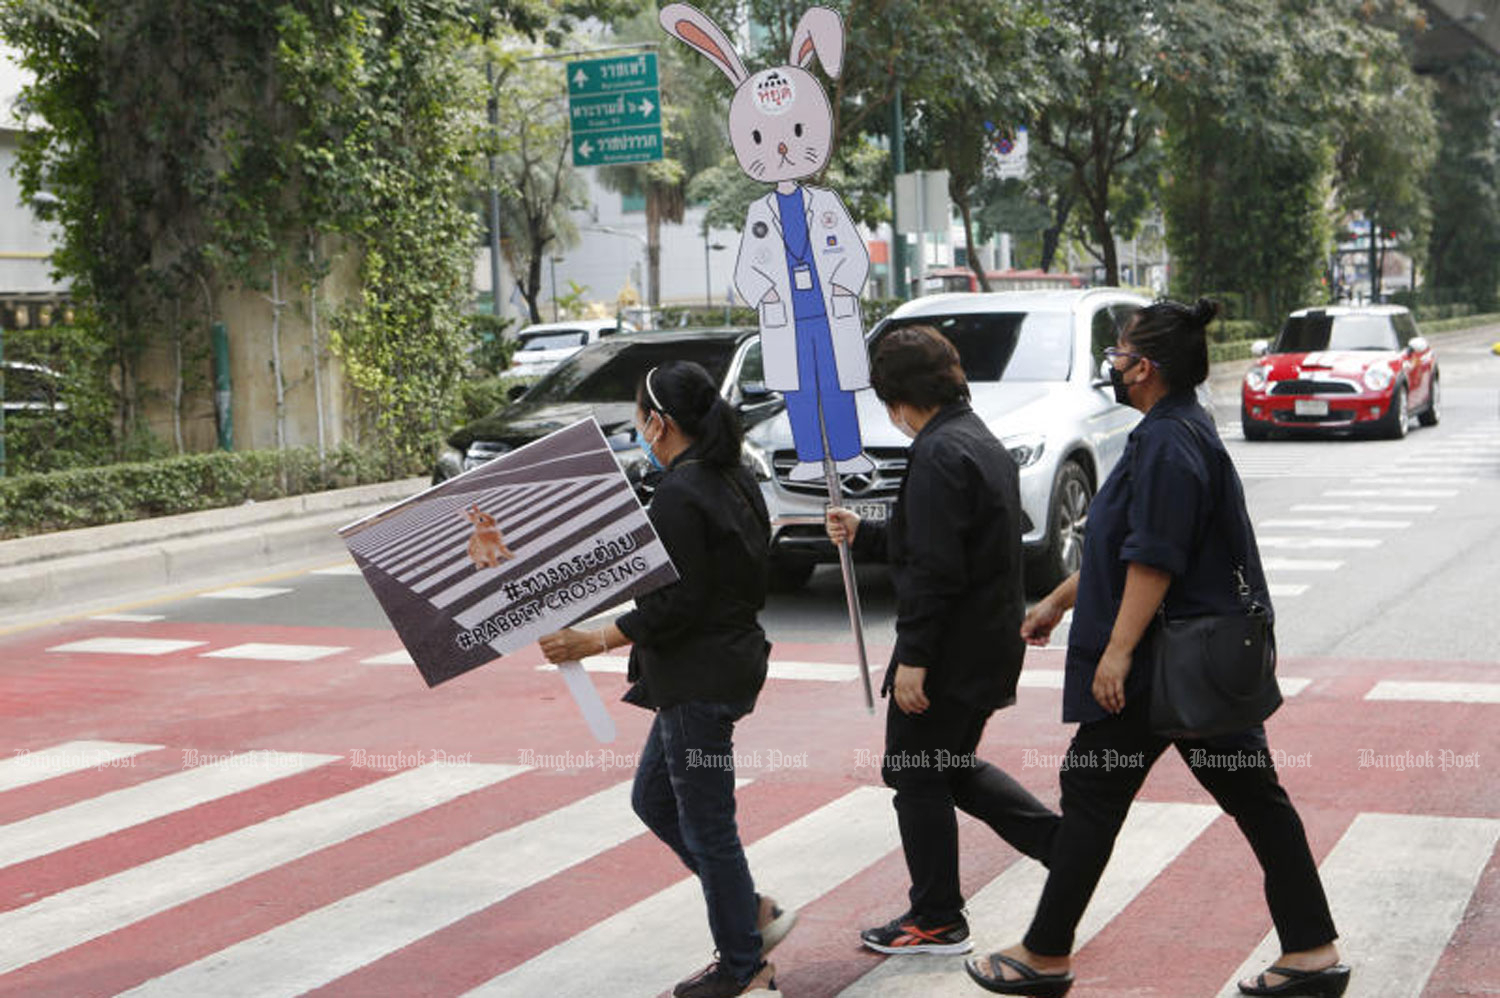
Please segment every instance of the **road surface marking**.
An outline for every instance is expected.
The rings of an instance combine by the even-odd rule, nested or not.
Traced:
[[[1262,567],[1266,572],[1285,571],[1307,571],[1322,572],[1335,571],[1345,564],[1342,560],[1326,560],[1271,557],[1262,559]]]
[[[258,600],[295,592],[292,588],[240,586],[216,590],[198,594],[197,598],[204,599],[239,600]]]
[[[468,992],[471,998],[507,996],[518,998],[599,998],[602,978],[579,968],[607,967],[607,992],[612,995],[653,995],[673,985],[686,968],[708,962],[714,949],[704,915],[701,888],[696,878],[688,877]],[[745,851],[756,882],[773,891],[779,903],[789,909],[799,908],[832,890],[900,846],[889,790],[862,786],[748,846]]]
[[[1383,489],[1338,489],[1324,491],[1323,496],[1331,498],[1454,498],[1461,494],[1459,490],[1451,489],[1430,489],[1387,488]]]
[[[0,759],[0,792],[44,781],[59,776],[94,768],[104,768],[122,760],[160,749],[161,745],[89,740],[76,740],[34,751],[15,750],[8,758]]]
[[[317,660],[348,650],[345,646],[302,645],[252,642],[201,653],[200,657],[243,660],[304,662]]]
[[[1075,953],[1108,925],[1222,813],[1212,805],[1137,802],[1132,805],[1109,861],[1076,933]],[[1020,940],[1027,931],[1046,879],[1046,870],[1037,862],[1021,857],[969,900],[966,907],[972,938],[980,940],[978,952],[989,952],[983,946],[999,947]],[[978,994],[961,967],[965,956],[928,955],[887,959],[839,994],[838,998],[924,998],[935,995]]]
[[[88,619],[107,622],[136,623],[148,623],[166,619],[166,615],[155,614],[110,613],[92,615]]]
[[[1321,866],[1322,879],[1338,930],[1341,961],[1355,968],[1345,998],[1418,998],[1462,917],[1500,836],[1500,819],[1360,813]],[[1221,998],[1237,998],[1237,980],[1257,974],[1273,963],[1281,951],[1275,934],[1271,932],[1220,991]]]
[[[123,993],[119,998],[197,998],[213,994],[240,994],[266,998],[299,995],[320,987],[646,831],[630,814],[631,783],[627,781],[494,835],[238,943]]]
[[[788,661],[770,661],[768,668],[768,678],[778,679],[841,682],[851,681],[859,677],[859,666],[839,663]],[[583,659],[581,663],[587,671],[601,673],[626,674],[628,665],[628,658],[620,656],[591,656]],[[556,667],[548,663],[536,667],[538,671],[556,671]]]
[[[48,652],[66,652],[150,656],[158,656],[208,644],[203,641],[117,637],[98,637],[68,643],[47,649]]]
[[[1300,596],[1310,588],[1308,584],[1269,583],[1268,588],[1269,594],[1273,597],[1288,598]]]
[[[1419,504],[1346,503],[1333,503],[1329,504],[1296,504],[1291,507],[1292,512],[1338,513],[1382,514],[1401,513],[1405,514],[1428,513],[1434,512],[1439,508],[1435,505]]]
[[[1357,519],[1349,518],[1309,519],[1274,519],[1264,520],[1257,524],[1257,528],[1274,529],[1299,529],[1333,531],[1350,530],[1393,530],[1406,529],[1412,526],[1411,521]]]
[[[53,894],[29,905],[0,913],[0,975],[46,958],[173,907],[526,771],[522,766],[429,764],[294,810],[101,879]]]
[[[351,563],[328,568],[316,569],[308,573],[313,575],[336,576],[362,576],[363,573],[357,564]]]
[[[20,863],[307,770],[340,758],[335,755],[250,751],[114,791],[11,823],[0,826],[0,867]]]
[[[1324,549],[1342,549],[1346,548],[1371,549],[1378,547],[1383,543],[1383,539],[1375,538],[1259,536],[1257,540],[1257,547],[1263,548]]]
[[[1500,683],[1420,681],[1387,681],[1379,681],[1365,696],[1365,700],[1382,700],[1479,703],[1500,703]]]
[[[414,662],[409,652],[403,648],[397,651],[362,659],[360,664],[375,665],[413,665]]]

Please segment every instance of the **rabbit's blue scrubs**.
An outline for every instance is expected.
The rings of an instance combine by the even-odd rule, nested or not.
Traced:
[[[862,450],[854,392],[841,389],[827,314],[807,224],[803,190],[799,187],[791,195],[776,193],[790,281],[793,318],[795,322],[799,389],[783,392],[799,461],[817,463],[825,458],[817,414],[820,403],[831,456],[836,462],[858,456]]]

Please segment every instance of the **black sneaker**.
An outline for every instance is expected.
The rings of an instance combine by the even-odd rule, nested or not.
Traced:
[[[768,962],[763,962],[748,982],[741,983],[718,963],[714,962],[697,975],[679,983],[673,989],[674,998],[733,998],[759,991],[777,993],[774,977],[775,967]]]
[[[958,954],[970,952],[972,948],[968,927],[963,915],[937,924],[908,913],[883,926],[867,929],[861,932],[860,939],[865,946],[878,952],[897,955],[921,953]]]

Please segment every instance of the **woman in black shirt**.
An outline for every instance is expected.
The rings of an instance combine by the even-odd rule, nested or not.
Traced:
[[[981,819],[1017,849],[1045,863],[1058,818],[1004,772],[974,755],[991,713],[1013,703],[1025,648],[1019,630],[1024,610],[1018,470],[1010,454],[969,407],[966,382],[955,347],[931,327],[913,325],[884,335],[872,361],[871,383],[895,425],[913,437],[906,474],[888,525],[864,523],[850,511],[835,508],[828,515],[828,532],[836,542],[851,537],[858,552],[888,561],[897,595],[896,644],[881,692],[889,694],[882,778],[896,791],[894,803],[911,884],[906,911],[889,923],[864,930],[860,938],[867,947],[886,954],[961,953],[971,948],[960,886],[956,808]]]
[[[1170,618],[1239,612],[1236,569],[1263,607],[1271,604],[1238,476],[1194,391],[1208,372],[1205,330],[1217,307],[1202,299],[1193,307],[1163,300],[1139,311],[1110,353],[1116,400],[1146,413],[1090,508],[1081,569],[1031,609],[1022,628],[1026,640],[1043,645],[1066,611],[1073,608],[1064,681],[1064,721],[1080,722],[1061,772],[1062,820],[1053,845],[1048,879],[1024,942],[966,965],[971,978],[988,990],[1001,994],[1063,996],[1072,984],[1070,955],[1076,930],[1132,801],[1158,757],[1171,745],[1247,838],[1265,874],[1265,893],[1284,953],[1274,966],[1238,986],[1244,995],[1338,996],[1350,978],[1334,946],[1336,931],[1300,818],[1278,781],[1262,724],[1233,735],[1204,739],[1169,739],[1152,731],[1149,718],[1150,670],[1144,639],[1160,606]],[[1172,992],[1169,967],[1157,987]],[[1235,564],[1233,550],[1244,551],[1243,565]]]
[[[636,431],[649,460],[663,468],[648,514],[679,575],[678,582],[638,598],[636,608],[600,630],[565,629],[540,641],[550,662],[572,661],[630,643],[628,701],[656,712],[635,776],[632,803],[637,814],[701,881],[718,960],[674,989],[677,998],[720,998],[774,986],[774,967],[763,959],[796,919],[770,899],[756,894],[735,821],[733,734],[735,722],[751,711],[766,676],[769,645],[756,617],[765,599],[769,532],[768,514],[753,478],[741,465],[741,431],[736,417],[700,364],[673,361],[648,371],[637,391]]]

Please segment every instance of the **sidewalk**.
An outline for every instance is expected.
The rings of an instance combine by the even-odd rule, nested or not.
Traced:
[[[336,529],[418,492],[429,484],[423,477],[197,512],[0,541],[0,625],[13,624],[32,617],[67,615],[100,600],[122,601],[142,598],[156,590],[202,584],[216,578],[317,560],[334,561],[346,551]]]

